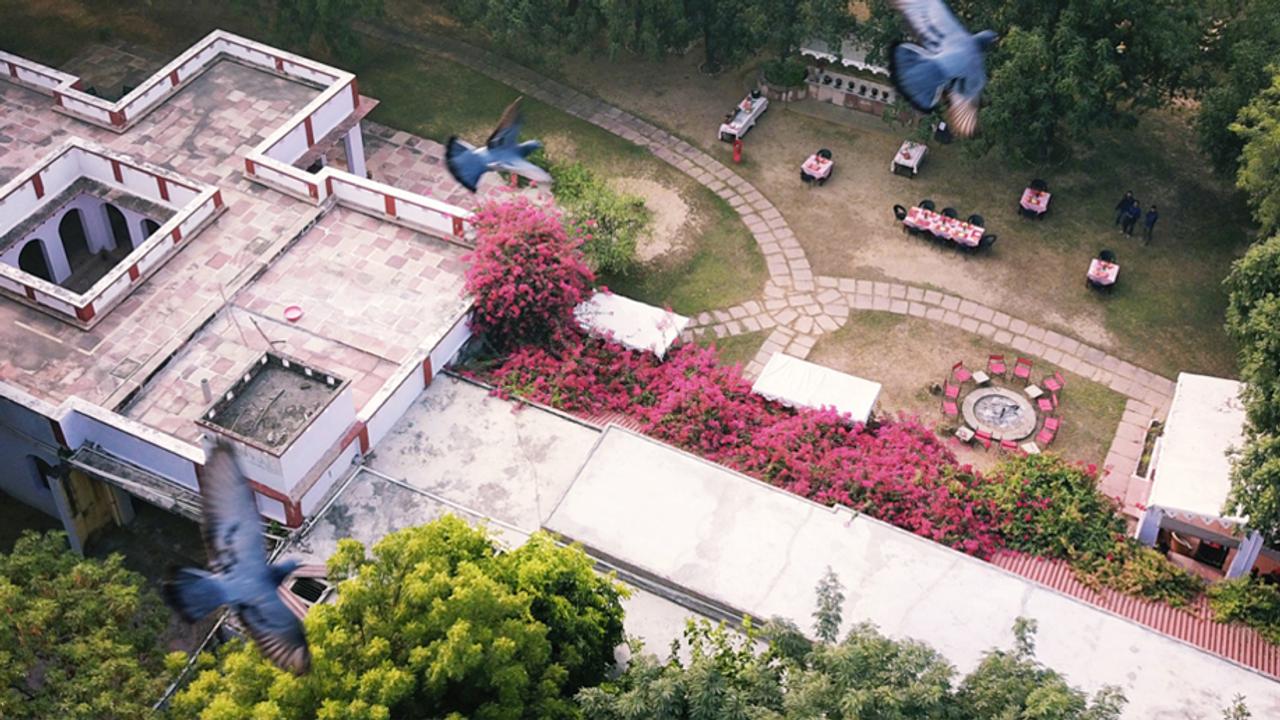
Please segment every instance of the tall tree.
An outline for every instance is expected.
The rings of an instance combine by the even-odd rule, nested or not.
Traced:
[[[601,0],[601,8],[608,47],[612,55],[624,50],[656,59],[666,54],[682,51],[688,47],[693,37],[693,29],[686,14],[684,0]]]
[[[71,551],[63,533],[26,533],[18,540],[11,554],[0,555],[0,717],[32,720],[50,718],[81,720],[150,718],[152,703],[159,698],[167,682],[163,649],[159,641],[168,615],[156,594],[144,585],[143,577],[124,568],[117,554],[104,561],[82,558]]]
[[[686,11],[695,30],[703,45],[704,59],[703,70],[716,73],[727,66],[731,66],[759,52],[767,36],[768,17],[767,8],[768,0],[686,0]]]
[[[1257,94],[1251,102],[1240,110],[1237,120],[1231,126],[1231,130],[1244,141],[1237,178],[1237,185],[1247,192],[1263,237],[1280,230],[1280,65],[1271,65],[1268,71],[1273,74],[1270,85]]]
[[[446,0],[446,7],[461,21],[482,30],[504,53],[525,61],[534,61],[564,52],[572,53],[587,47],[597,39],[603,27],[604,18],[609,12],[602,0]]]
[[[1235,172],[1245,140],[1230,129],[1243,107],[1273,81],[1267,66],[1280,57],[1280,4],[1272,0],[1217,0],[1211,3],[1209,26],[1205,36],[1198,84],[1201,90],[1200,107],[1195,120],[1201,146],[1219,170]]]
[[[786,58],[805,41],[811,39],[821,40],[838,53],[845,35],[852,29],[853,21],[847,0],[773,0],[764,2],[767,22],[766,30],[767,42],[780,58]]]
[[[306,622],[314,660],[310,674],[297,678],[274,668],[250,646],[239,644],[222,656],[218,668],[205,671],[173,700],[173,717],[212,720],[250,717],[280,720],[412,717],[565,718],[578,716],[570,697],[581,687],[600,682],[611,665],[613,648],[622,640],[621,588],[593,571],[592,562],[578,549],[558,547],[548,536],[538,535],[516,550],[501,554],[486,533],[451,515],[430,524],[393,533],[377,543],[370,554],[355,540],[343,540],[329,563],[330,577],[341,577],[336,602],[312,608]]]
[[[1002,38],[988,59],[989,85],[983,97],[987,106],[981,112],[979,149],[1000,148],[1030,160],[1043,160],[1070,143],[1086,141],[1097,128],[1134,124],[1137,112],[1163,105],[1175,91],[1190,84],[1205,20],[1201,5],[1174,0],[957,0],[951,6],[971,31],[994,29]],[[872,0],[873,17],[859,32],[872,43],[876,55],[883,58],[885,45],[903,34],[890,31],[896,14],[884,0]],[[1021,124],[1017,117],[1031,111],[1030,125]]]

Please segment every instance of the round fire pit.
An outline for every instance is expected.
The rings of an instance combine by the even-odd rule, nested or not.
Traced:
[[[973,429],[986,432],[1004,439],[1020,440],[1029,436],[1035,431],[1037,424],[1037,413],[1030,400],[1020,393],[1003,387],[979,387],[969,393],[964,399],[961,410],[966,423]]]

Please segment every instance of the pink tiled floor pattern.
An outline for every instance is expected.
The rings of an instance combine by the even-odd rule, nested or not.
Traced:
[[[227,390],[242,371],[269,349],[295,357],[311,366],[351,382],[355,409],[361,408],[394,372],[396,365],[363,351],[291,326],[285,322],[257,316],[242,309],[234,309],[229,313],[224,311],[197,334],[148,385],[125,410],[125,415],[192,443],[199,442],[200,428],[194,422],[206,408],[200,380],[208,379],[215,398]]]
[[[465,249],[338,206],[275,262],[264,275],[241,291],[235,303],[265,317],[280,318],[288,305],[299,304],[305,313],[296,325],[398,364],[406,360],[435,331],[443,331],[461,309]]]
[[[0,380],[11,382],[55,404],[73,394],[94,402],[102,402],[173,340],[188,320],[207,314],[222,303],[219,290],[248,268],[270,241],[289,235],[315,208],[245,181],[240,175],[243,154],[317,94],[316,90],[227,61],[214,66],[122,136],[53,112],[53,99],[2,81],[0,89],[0,183],[10,179],[70,136],[77,136],[221,188],[229,209],[88,333],[14,302],[0,299],[0,343],[8,350],[0,358]]]

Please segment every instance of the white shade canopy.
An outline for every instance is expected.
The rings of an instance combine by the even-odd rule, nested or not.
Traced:
[[[888,76],[889,72],[887,68],[867,63],[866,59],[867,49],[852,39],[844,39],[838,60],[844,66]],[[803,43],[799,51],[801,55],[830,62],[837,62],[837,57],[828,44],[821,40],[811,39]]]
[[[607,292],[596,292],[592,297],[575,308],[575,317],[581,328],[594,335],[608,338],[633,350],[652,352],[660,358],[690,322],[689,318],[670,311]]]
[[[1189,513],[1208,519],[1242,522],[1243,518],[1223,514],[1223,509],[1230,487],[1231,464],[1226,452],[1243,445],[1243,431],[1246,420],[1244,407],[1239,399],[1241,383],[1233,380],[1186,373],[1180,373],[1174,397],[1155,462],[1153,483],[1147,504],[1170,511]]]
[[[790,406],[812,408],[833,407],[839,412],[849,414],[855,422],[867,422],[881,391],[881,384],[834,370],[781,353],[774,353],[753,386],[753,392]]]

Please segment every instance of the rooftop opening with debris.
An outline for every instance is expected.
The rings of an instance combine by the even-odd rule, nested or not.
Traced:
[[[280,353],[267,352],[245,370],[236,381],[203,415],[199,423],[214,430],[273,452],[278,452],[289,446],[292,442],[346,385],[346,381]]]

